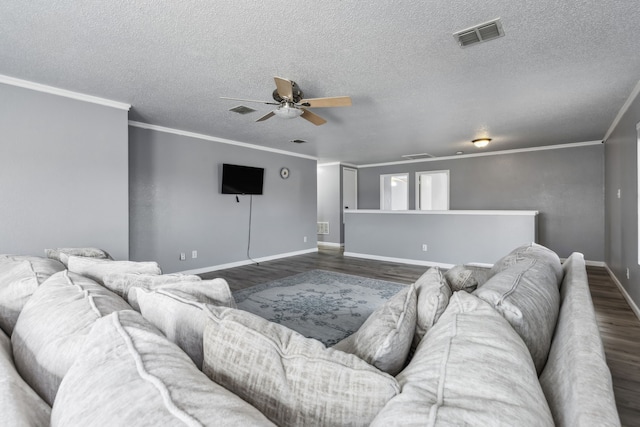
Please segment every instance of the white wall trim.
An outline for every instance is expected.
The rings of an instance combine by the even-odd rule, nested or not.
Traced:
[[[359,209],[353,210],[349,209],[342,211],[346,214],[390,214],[413,215],[481,215],[504,216],[535,216],[539,214],[539,211],[511,210],[443,210],[439,211],[435,210],[387,210],[365,209]]]
[[[341,243],[331,242],[318,241],[317,244],[319,246],[329,247],[334,248],[340,248],[344,246],[345,245]]]
[[[273,148],[256,145],[212,136],[203,134],[166,127],[129,120],[129,125],[135,127],[173,134],[193,138],[237,146],[280,154],[290,156],[309,159],[318,161],[316,157]]]
[[[640,80],[636,85],[627,99],[620,109],[617,115],[614,120],[610,126],[603,139],[605,142],[611,135],[628,109],[629,109],[633,102],[640,92]]]
[[[339,165],[342,163],[338,162],[330,162],[328,163],[318,163],[317,167],[325,167]]]
[[[621,283],[613,272],[605,262],[604,266],[609,275],[620,291],[634,313],[640,321],[640,310],[636,304]]]
[[[81,93],[24,80],[19,79],[4,75],[0,75],[0,83],[23,88],[60,96],[101,105],[129,111],[132,106],[129,104],[120,102]]]
[[[384,166],[406,164],[419,163],[466,158],[501,155],[548,150],[572,148],[602,144],[602,140],[598,140],[596,141],[590,141],[574,143],[561,144],[535,147],[516,149],[496,151],[451,156],[437,157],[425,159],[420,159],[399,161],[382,163],[359,165],[358,168],[364,168]]]
[[[221,270],[238,267],[269,261],[284,258],[312,253],[314,253],[318,251],[317,247],[309,249],[263,257],[258,258],[254,258],[254,260],[245,260],[201,268],[189,270],[180,271],[176,273],[189,274],[201,274]]]
[[[350,257],[367,259],[381,261],[423,266],[432,267],[438,267],[448,269],[454,266],[454,264],[441,263],[428,261],[399,258],[398,258],[366,254],[349,252],[345,252],[344,255],[346,257]]]

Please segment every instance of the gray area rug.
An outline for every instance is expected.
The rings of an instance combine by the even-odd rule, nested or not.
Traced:
[[[289,327],[307,337],[318,339],[326,345],[331,346],[356,331],[374,310],[407,285],[322,270],[312,270],[307,272],[233,292],[238,308],[248,311],[273,322]]]

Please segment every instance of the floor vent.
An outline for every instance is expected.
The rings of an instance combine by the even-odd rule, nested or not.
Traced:
[[[241,114],[247,114],[253,112],[257,110],[241,105],[228,110],[230,111]]]
[[[414,154],[402,155],[401,157],[406,160],[411,160],[426,159],[432,158],[436,157],[428,153],[420,153],[418,154]]]
[[[329,233],[329,222],[317,222],[317,234],[322,235],[328,235]]]
[[[454,37],[460,46],[464,48],[471,45],[501,37],[505,35],[500,19],[498,19],[480,24],[470,28],[454,33]]]

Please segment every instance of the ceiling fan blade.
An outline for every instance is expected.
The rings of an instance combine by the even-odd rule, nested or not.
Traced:
[[[312,112],[303,108],[303,114],[299,117],[301,117],[312,123],[317,126],[321,125],[327,122],[326,120]]]
[[[272,111],[270,112],[256,120],[256,122],[264,121],[275,115],[276,114]]]
[[[241,101],[248,102],[258,103],[272,105],[281,105],[278,103],[270,101],[266,101],[254,100],[244,99],[228,97],[220,97],[220,99],[231,100]]]
[[[342,107],[351,106],[352,104],[351,98],[348,96],[341,96],[339,97],[313,98],[311,99],[303,99],[300,104],[306,107],[314,108],[327,107]]]
[[[283,98],[291,100],[293,99],[293,90],[292,81],[278,77],[273,77],[276,84],[278,94]]]

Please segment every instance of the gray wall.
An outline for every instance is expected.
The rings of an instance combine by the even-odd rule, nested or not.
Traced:
[[[605,222],[606,244],[606,263],[627,291],[636,304],[640,306],[640,269],[638,265],[638,194],[637,181],[638,177],[637,158],[637,151],[638,137],[635,125],[640,121],[640,98],[637,97],[626,112],[605,143]],[[628,267],[630,275],[628,280],[625,272]],[[617,197],[618,188],[621,192],[621,198]]]
[[[415,171],[450,170],[450,210],[539,210],[538,231],[539,243],[557,252],[560,257],[567,257],[574,251],[582,252],[587,260],[604,261],[604,147],[600,144],[559,149],[534,151],[431,161],[374,167],[359,168],[358,176],[359,196],[359,209],[379,209],[379,175],[384,174],[410,172],[410,210],[415,208]]]
[[[338,164],[323,166],[318,166],[318,178],[317,201],[318,205],[317,222],[329,222],[329,235],[318,235],[318,241],[339,244],[341,243],[341,216],[342,212],[341,205],[341,191],[342,187],[341,176],[341,172],[342,166]]]
[[[117,259],[128,259],[128,186],[127,111],[0,83],[0,253],[32,254],[42,256],[44,248],[94,246],[105,249]]]
[[[185,271],[246,261],[249,232],[250,196],[239,196],[240,204],[233,195],[221,194],[221,171],[223,162],[265,168],[264,195],[253,196],[253,207],[250,256],[255,259],[316,248],[317,186],[316,161],[308,159],[274,153],[130,126],[130,247],[132,260],[157,260],[164,272]],[[284,165],[290,169],[290,177],[285,180],[280,178],[279,171]],[[187,261],[178,261],[181,251],[187,254]],[[198,259],[191,259],[192,250],[198,250]]]

